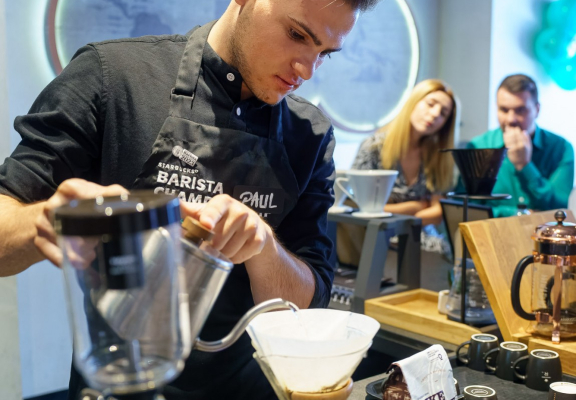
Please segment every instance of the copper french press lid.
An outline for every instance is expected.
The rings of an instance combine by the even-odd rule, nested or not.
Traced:
[[[567,222],[564,222],[566,215],[565,211],[559,210],[554,215],[556,222],[550,222],[537,226],[531,238],[535,240],[535,251],[541,254],[565,256],[572,255],[576,255],[576,224]]]

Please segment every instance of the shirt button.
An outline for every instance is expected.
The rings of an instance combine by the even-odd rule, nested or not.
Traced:
[[[524,203],[525,201],[524,197],[520,196],[522,197],[518,197],[520,198],[518,199],[520,203]]]
[[[235,80],[235,77],[233,73],[228,73],[227,75],[227,79],[231,82]]]
[[[242,115],[241,114],[241,110],[239,106],[236,110],[237,117],[238,116]]]

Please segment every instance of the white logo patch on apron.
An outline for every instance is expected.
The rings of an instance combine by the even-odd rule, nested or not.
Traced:
[[[172,150],[172,154],[176,157],[180,159],[180,160],[193,167],[196,163],[198,159],[198,157],[191,152],[185,149],[184,149],[180,146],[174,146]]]

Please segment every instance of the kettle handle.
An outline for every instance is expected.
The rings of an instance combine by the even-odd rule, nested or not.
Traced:
[[[521,304],[520,297],[520,289],[521,279],[524,271],[528,265],[533,264],[534,260],[534,255],[530,255],[523,258],[518,264],[516,268],[512,279],[511,292],[511,299],[513,308],[517,315],[524,319],[531,321],[535,321],[535,314],[526,312],[523,308]]]

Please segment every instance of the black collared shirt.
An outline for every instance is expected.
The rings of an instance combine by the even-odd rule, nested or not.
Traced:
[[[202,124],[245,131],[263,137],[268,137],[270,124],[270,115],[273,107],[254,97],[241,101],[242,77],[238,71],[223,61],[214,51],[209,44],[206,44],[203,57],[202,72],[197,93],[200,99],[209,99],[209,101],[201,102],[193,110],[193,120]]]
[[[41,92],[27,115],[16,118],[15,127],[23,139],[13,153],[0,168],[0,193],[14,197],[26,203],[48,199],[64,179],[79,177],[104,185],[117,184],[130,188],[140,172],[164,121],[168,115],[170,96],[187,39],[183,34],[108,41],[91,44],[80,49],[66,69]],[[316,288],[311,307],[319,307],[328,305],[334,269],[328,262],[333,245],[326,234],[326,212],[333,202],[332,187],[334,176],[333,152],[335,143],[331,123],[316,107],[298,96],[290,95],[273,107],[254,98],[240,101],[242,79],[238,71],[226,64],[210,47],[206,45],[192,120],[199,123],[219,127],[231,127],[264,137],[280,125],[284,133],[282,139],[299,191],[297,205],[276,230],[277,237],[287,248],[310,266],[316,280]],[[212,379],[218,370],[221,383],[235,375],[248,379],[250,375],[242,364],[250,361],[252,349],[245,337],[232,349],[238,357],[218,353],[211,355],[194,351],[181,378],[176,382],[184,397],[194,392],[195,398],[205,398],[205,392],[197,392],[203,380]],[[253,303],[245,269],[237,266],[228,280],[202,334],[204,340],[221,339]],[[223,367],[225,358],[229,364],[232,357],[237,364],[228,375]],[[243,389],[232,384],[236,399]],[[227,385],[212,382],[211,386],[224,390]],[[193,378],[188,372],[193,369],[200,375]],[[274,116],[281,115],[281,120],[275,120]]]

